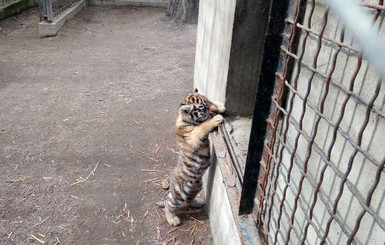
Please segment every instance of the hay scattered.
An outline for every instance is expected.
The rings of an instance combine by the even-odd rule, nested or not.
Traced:
[[[35,227],[42,224],[52,216],[49,216],[45,218],[45,219],[38,223],[32,226],[33,229]]]
[[[43,240],[37,237],[32,234],[31,233],[31,237],[37,241],[42,244],[43,244],[47,243]]]
[[[176,227],[166,232],[166,234],[168,234],[178,230],[180,230],[185,227],[186,227],[186,225],[182,225],[184,226]]]
[[[29,178],[31,176],[22,176],[20,177],[16,180],[7,180],[4,182],[9,183],[11,184],[8,186],[11,186],[17,183],[25,180]]]
[[[154,154],[154,156],[157,155],[157,154],[159,151],[161,147],[159,146],[156,150]]]
[[[149,213],[149,210],[147,209],[141,220],[142,221],[146,218]]]
[[[157,183],[155,182],[161,179],[158,177],[154,178],[153,178],[145,181],[146,184],[152,182],[154,182]]]
[[[160,220],[162,221],[161,215],[159,213],[158,208],[155,208],[155,210]]]
[[[90,172],[86,178],[79,177],[81,178],[76,182],[71,184],[70,186],[76,185],[77,184],[82,183],[87,181],[92,174],[94,176],[99,164],[99,163],[98,161],[94,169]]]
[[[156,159],[149,156],[148,157],[149,159],[155,162],[159,162],[160,161]]]
[[[70,197],[80,200],[84,200],[74,195],[70,195]]]
[[[202,224],[206,223],[205,222],[201,220],[199,220],[191,216],[188,216],[189,218]]]
[[[175,236],[163,242],[162,245],[166,245],[170,243],[170,242],[175,240],[175,239],[178,235]]]
[[[141,169],[142,172],[158,172],[158,170],[150,169]]]
[[[61,244],[61,243],[58,237],[56,237],[57,241],[54,245]]]
[[[26,197],[29,193],[30,189],[31,191],[32,186],[33,185],[29,186],[29,187],[23,196],[24,197]]]

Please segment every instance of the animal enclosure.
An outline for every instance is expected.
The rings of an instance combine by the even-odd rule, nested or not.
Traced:
[[[54,17],[61,13],[61,12],[75,2],[75,0],[40,0],[39,3],[39,7],[40,11],[39,15],[41,20],[45,19],[46,20],[50,22],[54,21]]]
[[[296,0],[289,3],[276,3],[272,5],[272,18],[274,23],[270,23],[268,33],[276,31],[278,24],[282,29],[282,42],[265,43],[265,48],[271,49],[278,43],[277,68],[273,71],[261,71],[275,77],[275,86],[272,98],[270,115],[267,121],[267,131],[262,160],[260,164],[261,172],[259,176],[255,215],[264,239],[269,244],[384,244],[385,240],[384,166],[385,162],[385,100],[384,83],[363,54],[352,35],[341,22],[337,15],[329,9],[324,1],[308,1]],[[383,0],[361,2],[360,7],[371,15],[374,28],[383,34],[385,29]],[[280,17],[278,12],[286,8],[287,16]]]

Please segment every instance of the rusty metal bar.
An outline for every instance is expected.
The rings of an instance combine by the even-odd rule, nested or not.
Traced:
[[[280,164],[278,162],[276,169],[275,179],[273,182],[273,191],[271,196],[270,207],[268,211],[268,218],[267,231],[269,234],[270,228],[270,220],[272,213],[272,208],[274,205],[274,199],[275,191],[277,187],[277,180],[279,173]],[[294,23],[302,22],[305,12],[306,8],[305,8],[307,1],[302,1],[297,1],[296,11],[294,19]],[[295,40],[298,40],[296,36],[297,32],[296,32],[295,28],[292,28],[289,41],[289,49],[290,51],[294,48]],[[282,213],[282,206],[281,204],[279,214],[277,222],[277,227],[276,231],[274,241],[275,245],[277,241],[278,231],[280,231],[280,221]],[[285,66],[284,78],[283,82],[289,74],[286,68],[289,63],[289,57],[286,57]],[[277,93],[277,97],[282,99],[283,89]],[[313,10],[310,14],[310,17],[307,19],[311,21],[311,17],[314,11],[314,4],[314,0],[313,1]],[[274,151],[274,145],[271,145],[270,151]],[[290,108],[289,110],[291,113],[292,107],[292,103],[289,103]],[[273,119],[277,122],[278,116]],[[288,127],[285,130],[285,135],[286,135]],[[284,137],[285,142],[287,137]],[[275,166],[273,164],[273,171]],[[274,134],[273,138],[276,136]],[[282,150],[281,155],[282,157]]]
[[[352,169],[354,160],[359,150],[355,149],[350,158],[348,163],[348,167],[345,173],[343,178],[340,183],[339,192],[333,206],[333,214],[336,214],[338,204],[342,196],[344,189],[345,184],[350,173]],[[368,105],[365,117],[365,120],[362,126],[358,135],[358,146],[362,146],[361,145],[363,134],[369,121],[370,115],[374,102],[378,96],[382,82],[378,82],[375,93]],[[362,60],[362,56],[359,56],[355,72],[352,77],[350,81],[350,86],[349,90],[353,92],[354,83],[356,79],[358,73],[361,67]],[[337,124],[338,128],[344,116],[346,105],[350,97],[351,96],[346,96],[345,100],[341,108],[341,112],[340,117],[338,120]],[[324,243],[329,233],[330,227],[333,220],[332,215],[328,220],[326,226],[324,235],[320,243]],[[328,158],[330,158],[333,148],[335,144],[336,136],[336,127],[333,133],[333,139],[329,147],[328,152]],[[378,11],[375,17],[373,22],[375,22],[379,16],[380,12]],[[351,241],[355,238],[351,234],[348,239]],[[383,0],[380,0],[379,3],[383,4]]]
[[[351,145],[351,146],[359,151],[371,162],[378,167],[380,166],[380,162],[370,155],[371,154],[356,144],[354,140],[350,137],[348,133],[344,131],[341,127],[339,127],[329,119],[319,110],[312,103],[308,102],[307,105],[310,108],[320,117],[326,121],[329,125],[333,127],[337,127],[339,129],[337,129],[341,136],[347,140]],[[290,90],[292,92],[302,100],[304,100],[303,96],[300,95],[297,90],[294,89],[288,82],[289,81],[285,81],[285,84]]]
[[[369,102],[366,102],[364,98],[363,98],[359,95],[353,92],[348,88],[333,79],[331,79],[331,84],[338,88],[343,92],[347,94],[357,102],[363,105],[367,106]],[[291,57],[296,60],[300,64],[312,72],[314,72],[322,78],[326,80],[328,77],[321,72],[316,69],[315,69],[310,65],[304,62],[299,62],[299,57],[294,54],[290,52],[285,48],[281,46],[281,50],[287,55]],[[380,109],[375,106],[373,106],[372,110],[378,114],[378,115],[384,119],[385,119],[385,115]]]
[[[295,26],[307,32],[309,32],[315,36],[319,37],[320,36],[324,39],[334,44],[339,47],[342,47],[350,51],[355,51],[353,52],[359,53],[359,51],[352,46],[344,43],[340,41],[333,39],[325,35],[322,35],[313,30],[298,23]],[[285,22],[292,25],[295,23],[291,20],[286,18]]]
[[[365,201],[362,196],[360,196],[357,190],[352,183],[348,180],[346,180],[346,185],[352,194],[358,201],[364,210],[372,216],[381,229],[385,231],[385,221],[379,217],[374,210],[367,206],[366,207]],[[336,221],[341,227],[341,229],[345,229],[342,221],[332,212],[332,208],[330,207],[326,197],[329,196],[325,192],[319,189],[317,193],[327,209],[329,214],[333,214],[333,216]],[[304,167],[301,163],[302,161],[296,155],[294,158],[296,164],[301,171],[300,171],[303,176],[305,176],[314,189],[316,189],[318,185],[314,177],[313,177],[308,174],[303,172]],[[343,178],[343,173],[339,171],[340,174],[337,173],[336,166],[331,162],[325,162],[327,165],[333,169],[338,177]],[[281,144],[285,149],[291,156],[293,154],[293,150],[290,146],[286,144]],[[286,184],[291,184],[287,180],[287,178],[283,178]],[[282,141],[281,135],[277,134],[277,137]],[[299,192],[297,191],[292,191],[293,195]],[[346,234],[348,235],[350,234],[346,230]],[[295,127],[298,128],[298,122]],[[323,157],[322,159],[324,161],[326,160]],[[308,210],[302,210],[305,212]]]
[[[319,115],[315,123],[314,132],[309,142],[309,145],[306,151],[306,158],[304,162],[304,173],[307,173],[308,165],[312,153],[312,149],[316,136],[317,136],[318,128],[321,118]],[[326,9],[324,14],[323,21],[323,26],[320,34],[318,37],[318,45],[313,66],[316,70],[317,66],[317,63],[322,44],[322,37],[324,32],[326,28],[329,11],[330,10]],[[303,101],[303,105],[302,114],[300,120],[300,128],[302,131],[302,125],[305,113],[306,113],[306,108],[307,100],[311,90],[311,83],[316,73],[313,73],[308,83],[308,88],[305,97]],[[299,184],[299,189],[297,194],[295,197],[294,206],[290,221],[292,223],[294,222],[294,218],[297,210],[298,200],[303,187],[303,182],[306,176],[302,175]],[[334,71],[333,67],[330,73],[326,82],[327,85],[322,98],[319,111],[323,114],[324,107],[324,103],[328,94],[330,81],[332,75]],[[295,141],[296,146],[295,145],[294,153],[292,156],[291,161],[293,161],[294,155],[296,151],[296,148],[298,145],[298,141],[301,134],[298,133]],[[287,231],[288,240],[290,240],[291,229]],[[334,64],[335,68],[336,61],[335,59]]]
[[[350,158],[348,163],[348,167],[343,179],[341,181],[340,185],[339,192],[333,206],[333,214],[336,214],[338,204],[342,196],[347,179],[351,171],[353,166],[354,160],[359,150],[355,149]],[[363,134],[369,121],[370,116],[371,108],[377,98],[378,97],[381,85],[381,82],[378,82],[375,93],[367,109],[365,117],[365,120],[360,130],[358,137],[358,145],[360,146],[362,142],[362,140]],[[321,241],[321,243],[325,242],[326,238],[328,235],[331,223],[334,219],[330,217],[327,223],[324,236]],[[351,242],[353,238],[353,236],[349,236],[349,241]]]
[[[317,66],[318,57],[320,53],[322,42],[321,37],[326,28],[327,20],[328,10],[326,10],[320,37],[319,38],[317,47],[313,62],[313,66],[316,70]],[[303,120],[306,110],[306,102],[311,90],[311,82],[316,74],[314,72],[310,78],[308,84],[306,95],[303,104],[302,113],[300,117],[299,126],[302,131],[303,124]],[[293,152],[290,158],[290,164],[287,177],[289,182],[291,178],[291,172],[293,168],[294,164],[294,156],[298,148],[298,144],[300,135],[298,132],[295,140]],[[286,193],[289,185],[284,186],[282,202],[280,204],[280,212],[278,218],[278,226],[280,226],[280,223],[283,205],[286,198]],[[300,60],[302,60],[304,56],[306,48],[306,43],[309,33],[306,32],[304,40],[303,38],[302,52],[300,56]],[[298,81],[299,77],[301,73],[301,69],[297,68],[297,72],[295,77],[293,80],[295,88],[297,89]],[[293,108],[294,96],[292,96],[289,104],[290,110],[289,108],[288,115],[292,114],[291,113]],[[289,117],[286,117],[286,127],[284,135],[285,139],[289,128],[288,123]],[[291,233],[290,227],[287,234],[287,239],[289,242]],[[311,21],[312,13],[308,20],[308,27],[311,28]],[[280,155],[280,165],[283,159],[282,149]],[[277,242],[277,233],[276,231],[275,236],[274,244],[278,243]],[[312,9],[314,12],[315,5],[315,1],[313,1]],[[297,208],[297,200],[294,205],[294,212]],[[305,174],[307,171],[307,163],[305,163]],[[300,182],[300,186],[302,186],[302,182]]]
[[[265,136],[266,138],[266,119],[269,117],[271,104],[270,98],[274,90],[275,76],[274,74],[278,67],[280,56],[280,52],[279,48],[282,42],[282,35],[285,26],[284,21],[285,16],[280,13],[286,13],[288,8],[288,1],[275,0],[271,0],[270,15],[267,31],[265,38],[264,49],[261,66],[261,71],[258,84],[258,91],[257,91],[249,143],[248,153],[245,166],[244,181],[242,188],[241,198],[239,210],[239,214],[248,214],[252,212],[254,208],[254,201],[256,194],[261,168],[261,164],[260,163],[263,155]]]
[[[385,162],[385,158],[384,158],[381,164],[376,173],[375,181],[369,191],[366,199],[365,206],[368,207],[370,206],[373,195],[378,185],[381,178],[382,172],[384,170]],[[355,226],[352,232],[351,236],[347,242],[349,244],[351,244],[360,227],[360,223],[361,223],[363,217],[367,211],[365,209],[363,210],[362,210],[357,219],[356,222]]]
[[[382,3],[378,4],[368,3],[358,3],[365,7],[381,11],[385,11],[385,6],[382,5]]]
[[[236,155],[229,136],[226,129],[225,125],[220,125],[222,126],[218,127],[218,131],[221,136],[222,137],[227,149],[231,161],[232,167],[235,171],[235,184],[240,194],[241,191],[241,187],[243,184],[243,176],[240,163],[239,164],[238,158]]]
[[[335,53],[333,59],[332,66],[326,81],[326,87],[321,104],[320,109],[320,113],[323,114],[323,109],[324,103],[328,93],[331,79],[331,77],[336,67],[336,64],[339,52],[340,52],[342,47],[343,46],[339,45],[338,49]],[[311,224],[313,216],[313,212],[315,207],[315,204],[318,198],[318,194],[314,194],[313,197],[313,202],[310,208],[308,216],[303,233],[303,236],[301,240],[300,239],[300,244],[302,245],[305,243],[308,232],[309,225]],[[323,174],[320,178],[321,179],[315,188],[314,193],[319,193],[323,178]],[[341,33],[340,40],[343,44],[345,34],[344,30]],[[321,117],[320,114],[317,123],[317,127]],[[324,165],[325,171],[328,165],[324,163]],[[324,119],[327,117],[323,117]],[[289,85],[288,83],[287,86]]]
[[[364,215],[368,214],[379,227],[385,232],[385,220],[370,205],[384,171],[385,160],[371,154],[370,150],[361,145],[363,137],[370,119],[374,116],[384,122],[385,116],[383,109],[373,104],[379,94],[382,80],[378,81],[373,98],[368,98],[354,91],[357,77],[362,65],[362,55],[359,50],[352,45],[345,43],[345,27],[341,30],[339,41],[327,35],[325,31],[328,21],[328,10],[325,10],[323,21],[320,32],[312,30],[312,21],[315,8],[315,0],[310,1],[306,11],[307,21],[303,24],[297,21],[299,6],[304,1],[296,0],[291,10],[294,16],[285,17],[287,30],[291,30],[290,35],[283,33],[284,40],[281,46],[281,61],[284,72],[276,71],[275,91],[271,99],[272,104],[269,118],[266,120],[268,132],[264,144],[264,155],[260,162],[261,174],[258,183],[258,198],[256,202],[258,210],[258,221],[261,227],[263,235],[268,243],[275,244],[280,243],[289,244],[293,233],[300,240],[300,244],[305,244],[308,240],[308,230],[311,225],[322,244],[329,242],[329,235],[332,221],[336,223],[346,237],[349,244],[354,243]],[[369,160],[376,168],[376,176],[370,190],[364,194],[359,191],[357,185],[347,178],[352,170],[358,154],[364,158],[362,164]],[[366,110],[357,141],[353,138],[342,123],[345,113],[350,107],[349,103],[366,106]],[[337,210],[344,191],[348,191],[361,209],[351,229]],[[357,62],[356,67],[347,85],[333,79],[333,75],[337,67],[337,61],[341,52],[346,53],[348,58],[354,58]],[[337,135],[342,137],[343,142],[352,147],[352,153],[348,162],[348,168],[342,171],[332,155],[337,147]],[[338,118],[336,122],[327,116],[326,107],[326,102],[332,88],[342,92],[343,102],[335,108]],[[340,180],[338,196],[332,201],[329,196],[322,188],[328,167],[335,175],[334,179]],[[329,56],[330,64],[325,74],[317,69],[318,57],[324,44],[333,49]],[[307,40],[310,34],[317,39],[313,63],[309,64],[303,61],[307,46]],[[328,146],[321,146],[317,144],[316,139],[322,125],[331,128],[331,141]],[[312,90],[312,82],[315,76],[321,78],[322,84],[318,102],[314,104],[309,100]],[[318,202],[324,206],[328,217],[326,224],[322,221],[314,220],[314,211]],[[368,3],[361,3],[362,6],[375,10],[374,21],[384,9],[383,0],[379,0],[378,4]],[[311,133],[306,133],[304,125],[307,111],[311,111],[314,116]],[[308,169],[313,160],[315,155],[321,169],[314,177]],[[311,200],[305,199],[303,191],[305,179],[309,182],[312,193]],[[301,36],[302,48],[299,54],[293,47],[293,39]],[[307,81],[302,81],[303,77],[301,67],[311,72],[310,78],[306,77]],[[293,111],[294,98],[302,100],[295,100],[297,106],[298,101],[302,106],[302,111]],[[295,62],[296,70],[294,76],[285,72],[291,70],[291,62]],[[300,211],[304,215],[300,217],[304,222],[298,223],[295,218]],[[308,143],[303,147],[299,145],[300,139],[304,139]],[[293,177],[294,166],[296,171],[300,173],[297,180]],[[304,151],[305,156],[298,157]],[[298,92],[299,87],[304,91]],[[293,195],[293,200],[288,196]]]
[[[357,190],[355,189],[353,184],[348,180],[346,180],[346,184],[348,188],[351,192],[354,197],[358,200],[363,209],[364,209],[370,214],[371,214],[376,221],[379,225],[381,229],[385,230],[385,221],[380,218],[375,212],[374,210],[369,208],[365,206],[365,202],[363,198],[359,194]],[[313,143],[314,149],[320,156],[322,160],[327,166],[331,167],[335,174],[340,178],[344,178],[344,173],[337,168],[336,164],[331,161],[327,156],[325,152],[315,143]],[[301,134],[307,142],[310,142],[310,136],[304,131],[299,129],[299,123],[295,121],[295,119],[291,117],[289,122],[292,123],[296,130],[301,133]],[[287,145],[282,143],[282,147],[283,146],[289,151],[292,156],[294,151]],[[295,157],[297,165],[301,170],[304,167],[298,162],[301,162],[296,155]],[[310,183],[316,183],[316,180],[310,176],[306,176]],[[273,102],[280,110],[284,111],[284,109],[278,106],[277,102],[273,100]],[[278,135],[276,136],[279,138],[282,136]]]

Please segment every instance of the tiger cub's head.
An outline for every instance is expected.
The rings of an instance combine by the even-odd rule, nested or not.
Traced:
[[[210,106],[211,102],[204,96],[200,94],[199,94],[197,88],[193,91],[195,92],[188,95],[181,104],[179,111],[179,115],[181,116],[182,121],[195,125],[199,124],[209,119],[214,116],[215,113],[210,110]]]

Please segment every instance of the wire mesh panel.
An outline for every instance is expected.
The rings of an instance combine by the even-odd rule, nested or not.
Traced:
[[[48,21],[53,21],[55,16],[59,15],[61,13],[68,7],[76,1],[77,0],[40,0],[39,4],[40,10],[40,19],[42,20],[44,19]]]
[[[256,201],[258,209],[258,221],[266,242],[272,244],[385,244],[385,182],[384,178],[385,150],[385,87],[378,75],[370,66],[361,53],[354,39],[341,23],[334,13],[329,10],[325,2],[320,0],[292,0],[287,15],[279,68],[276,73],[276,85],[273,97],[271,115],[267,121],[268,129],[263,158],[261,162],[262,170],[258,184],[258,197]],[[373,24],[380,33],[385,33],[384,12],[383,0],[361,2],[362,8],[371,15]]]

